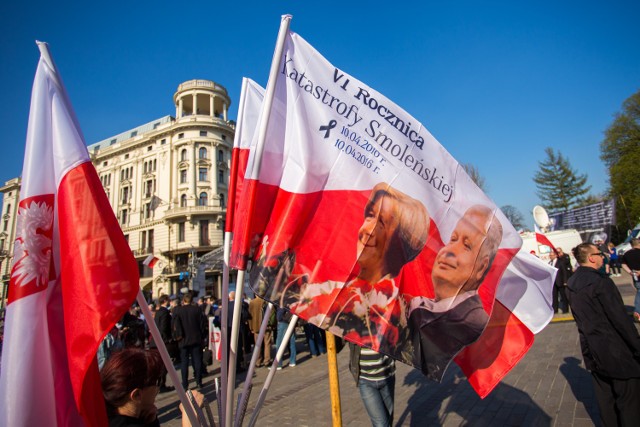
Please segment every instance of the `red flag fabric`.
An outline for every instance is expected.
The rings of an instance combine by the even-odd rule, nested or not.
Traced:
[[[90,158],[75,116],[60,77],[50,56],[46,44],[40,43],[41,56],[34,81],[19,205],[14,256],[6,315],[4,348],[0,378],[0,426],[31,425],[108,425],[95,354],[101,341],[134,301],[139,289],[137,264],[117,222]]]
[[[298,35],[291,32],[286,39],[276,81],[270,80],[267,92],[274,90],[273,105],[264,105],[260,121],[270,112],[262,154],[252,151],[249,158],[261,157],[260,167],[248,168],[235,226],[231,263],[237,268],[245,268],[247,259],[252,259],[251,284],[257,294],[288,308],[302,318],[362,346],[370,347],[418,368],[430,378],[440,381],[451,360],[481,336],[493,314],[494,300],[501,291],[509,295],[512,288],[500,281],[521,246],[520,237],[494,203],[481,192],[461,167],[418,121],[381,94],[330,64]],[[510,302],[504,306],[526,313],[525,307],[540,291],[525,280],[522,304]],[[488,366],[487,360],[470,357],[471,370]],[[508,369],[498,374],[501,379]]]
[[[142,263],[150,268],[153,268],[157,263],[159,260],[158,258],[153,255],[149,255]]]
[[[555,247],[551,242],[536,225],[535,228],[535,232],[536,240],[539,244],[549,246],[554,252],[558,253]]]

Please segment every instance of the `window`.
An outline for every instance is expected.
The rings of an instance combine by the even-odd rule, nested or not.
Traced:
[[[151,212],[152,214],[151,203],[146,203],[144,206],[144,219],[149,219],[152,217]]]
[[[203,168],[199,168],[199,181],[207,181],[208,179],[208,168],[204,167]]]
[[[117,139],[115,138],[113,139],[111,139],[110,144],[110,145],[114,145],[116,143]]]
[[[130,135],[131,138],[136,137],[138,133],[137,131],[132,131]]]
[[[178,222],[178,242],[184,242],[185,240],[185,224],[184,222],[180,222],[179,224]]]
[[[125,241],[128,243],[129,243],[129,236],[128,234],[124,234]]]
[[[124,157],[125,161],[127,159],[129,159],[129,154],[125,154]]]
[[[121,203],[124,204],[128,203],[130,198],[130,191],[129,187],[123,187],[122,190],[122,194]]]
[[[6,232],[8,228],[8,220],[5,220],[3,226],[3,231],[5,231]]]
[[[183,194],[180,199],[180,207],[187,207],[187,198],[186,194]]]
[[[226,135],[223,135],[221,136],[223,141],[226,141]]]
[[[8,204],[7,207],[6,214],[9,214],[11,211],[11,204]]]
[[[166,139],[162,139],[161,141],[161,145],[165,145],[166,143]]]
[[[223,150],[218,150],[217,159],[217,160],[221,162],[224,161],[224,154]]]
[[[209,236],[209,221],[207,220],[201,220],[199,226],[200,224],[199,240],[199,244],[202,246],[206,246],[210,245]]]
[[[207,131],[203,131],[201,130],[199,134],[202,137],[206,137],[207,135]]]
[[[140,249],[145,249],[146,247],[146,240],[147,232],[148,231],[144,230],[142,232],[141,230],[140,245]]]
[[[187,183],[187,171],[186,169],[182,169],[181,171],[180,169],[180,183],[183,184]]]
[[[121,223],[122,225],[126,225],[128,220],[128,211],[127,209],[123,209],[121,212]]]
[[[207,153],[208,155],[207,150],[205,147],[201,147],[200,149],[199,147],[199,159],[206,159],[208,158]]]
[[[152,151],[153,147],[152,145],[151,145],[147,147],[147,151]]]
[[[148,238],[147,247],[150,253],[153,253],[154,243],[154,230],[152,229],[150,230],[148,230]]]
[[[218,171],[218,184],[224,184],[224,171],[220,169]]]
[[[180,139],[184,138],[184,133],[179,133],[178,135],[178,139]]]
[[[108,164],[107,160],[106,162],[105,160],[102,165],[103,166],[107,166]]]
[[[220,193],[219,196],[220,203],[220,207],[224,208],[225,206],[225,195],[224,193]]]
[[[145,195],[144,193],[145,198],[147,198],[151,197],[155,190],[155,180],[149,180],[145,182]]]
[[[158,122],[153,125],[153,129],[157,129],[159,127],[160,123]]]
[[[208,196],[206,192],[201,192],[199,196],[198,203],[199,206],[207,206],[208,204]]]
[[[187,150],[185,149],[184,148],[181,152],[180,157],[180,161],[186,161],[187,159]]]

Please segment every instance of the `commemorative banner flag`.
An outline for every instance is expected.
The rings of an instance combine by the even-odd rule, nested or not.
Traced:
[[[519,235],[495,204],[476,186],[461,166],[416,119],[377,91],[329,63],[300,36],[290,31],[284,41],[283,55],[274,59],[278,65],[277,79],[269,81],[267,92],[274,90],[273,101],[267,105],[266,97],[258,127],[266,127],[263,149],[251,151],[235,227],[232,266],[243,269],[251,259],[250,282],[255,292],[306,320],[352,342],[382,352],[421,370],[430,379],[440,381],[452,360],[482,335],[491,317],[500,280],[522,245]],[[479,367],[472,352],[469,373]],[[481,368],[491,367],[491,362],[483,360]],[[483,393],[491,387],[484,383]]]

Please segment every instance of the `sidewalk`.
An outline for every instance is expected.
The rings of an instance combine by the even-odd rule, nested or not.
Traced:
[[[488,397],[482,400],[476,395],[457,366],[451,365],[441,384],[426,380],[420,372],[401,363],[397,363],[394,426],[590,426],[597,425],[598,412],[591,383],[591,376],[583,367],[577,329],[570,315],[556,315],[552,323],[536,336],[535,343],[525,357],[505,378]],[[300,336],[298,343],[299,352],[297,367],[289,367],[277,372],[260,414],[257,426],[332,426],[327,369],[327,356],[311,358]],[[348,367],[348,349],[344,349],[338,357],[343,426],[365,427],[371,425]],[[158,403],[161,425],[166,426],[180,426],[178,405],[175,393],[159,394]],[[257,371],[244,425],[247,425],[268,371],[263,367]],[[624,275],[614,279],[630,311],[635,293],[628,277]],[[205,378],[204,392],[210,402],[214,401],[213,374]],[[245,374],[240,374],[236,394],[241,390]]]

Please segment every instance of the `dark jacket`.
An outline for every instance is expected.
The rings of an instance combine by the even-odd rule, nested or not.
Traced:
[[[206,336],[206,318],[201,309],[191,303],[190,305],[182,305],[175,308],[174,313],[174,334],[180,348],[195,345],[202,345]]]
[[[167,307],[160,306],[157,311],[154,320],[157,326],[160,333],[162,340],[166,343],[172,340],[171,324],[171,315]]]
[[[631,319],[627,314],[620,294],[614,282],[607,276],[592,268],[580,266],[568,281],[567,297],[578,328],[583,356],[587,370],[612,378],[621,379],[636,378],[640,377],[640,337]]]
[[[419,367],[425,376],[432,380],[440,382],[447,367],[455,355],[468,345],[476,341],[482,333],[489,319],[487,314],[478,295],[473,295],[446,312],[434,313],[424,308],[416,308],[409,315],[409,326],[411,333],[414,355],[414,366]]]

